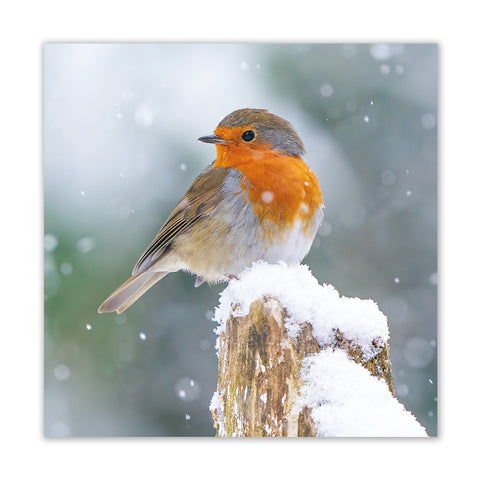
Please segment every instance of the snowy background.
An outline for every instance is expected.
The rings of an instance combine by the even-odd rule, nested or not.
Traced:
[[[436,255],[437,209],[437,49],[435,45],[396,44],[354,45],[188,44],[47,44],[44,48],[45,356],[45,433],[49,436],[90,435],[172,435],[213,436],[215,432],[207,406],[216,387],[215,325],[211,320],[222,286],[193,288],[194,279],[185,273],[170,274],[123,315],[97,315],[98,304],[129,276],[133,265],[195,177],[214,157],[214,147],[195,141],[200,136],[212,133],[217,123],[234,109],[245,107],[266,108],[292,122],[307,147],[306,159],[318,176],[325,201],[325,220],[306,262],[319,281],[333,284],[342,295],[374,299],[389,319],[391,356],[396,389],[399,399],[434,436],[437,431]]]

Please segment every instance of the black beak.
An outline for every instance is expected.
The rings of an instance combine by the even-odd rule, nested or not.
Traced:
[[[206,135],[208,136],[203,136],[197,139],[200,141],[207,143],[226,145],[228,144],[228,142],[217,135]]]

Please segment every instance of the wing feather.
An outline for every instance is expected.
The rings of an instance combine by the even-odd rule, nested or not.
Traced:
[[[223,199],[225,194],[222,190],[225,179],[232,169],[228,168],[214,167],[209,166],[197,177],[190,188],[175,208],[152,242],[147,248],[138,261],[133,270],[132,276],[146,271],[164,255],[168,252],[175,238],[189,230],[200,218],[202,218],[215,209],[219,202]]]

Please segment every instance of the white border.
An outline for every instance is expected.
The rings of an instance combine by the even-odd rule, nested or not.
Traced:
[[[477,360],[473,356],[479,336],[478,308],[472,303],[478,296],[478,217],[471,210],[478,202],[478,109],[478,19],[473,2],[403,1],[298,2],[274,1],[257,2],[159,1],[46,1],[2,2],[0,17],[2,71],[1,76],[0,141],[2,165],[2,243],[3,273],[2,278],[3,308],[0,351],[2,367],[0,405],[4,443],[0,471],[11,472],[4,478],[24,478],[45,473],[50,478],[134,478],[169,477],[186,478],[203,474],[233,478],[276,476],[280,478],[333,475],[337,478],[384,476],[389,479],[434,477],[454,473],[457,478],[469,478],[476,467],[478,421]],[[41,104],[42,44],[46,41],[163,41],[355,42],[384,41],[439,42],[440,75],[439,142],[439,190],[440,194],[439,245],[439,366],[439,439],[415,440],[306,440],[132,439],[42,439],[43,348],[42,343],[42,264],[43,212]]]

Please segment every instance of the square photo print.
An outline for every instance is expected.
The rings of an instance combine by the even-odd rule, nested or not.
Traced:
[[[404,43],[341,44],[169,43],[47,43],[43,46],[44,148],[44,436],[48,437],[436,437],[437,425],[437,45]]]

